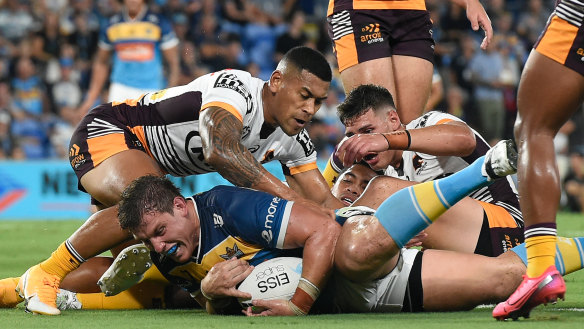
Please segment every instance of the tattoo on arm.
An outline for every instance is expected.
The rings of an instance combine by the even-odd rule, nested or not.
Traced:
[[[211,111],[208,116],[204,116],[208,135],[207,143],[203,137],[203,147],[214,154],[211,156],[214,160],[211,165],[226,179],[237,186],[248,187],[253,187],[260,181],[263,175],[260,164],[256,161],[251,153],[241,144],[242,124],[237,118],[227,111],[219,108],[210,108],[206,111]]]

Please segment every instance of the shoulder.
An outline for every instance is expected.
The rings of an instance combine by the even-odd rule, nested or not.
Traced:
[[[413,129],[420,128],[446,123],[451,121],[464,122],[459,118],[450,114],[444,112],[438,111],[429,111],[420,117],[415,119],[405,126],[408,129]]]

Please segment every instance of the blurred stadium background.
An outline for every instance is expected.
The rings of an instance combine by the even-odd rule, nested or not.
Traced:
[[[97,49],[98,35],[110,16],[121,9],[121,0],[0,0],[0,219],[83,219],[88,215],[88,196],[77,191],[76,178],[67,161],[69,137],[82,114],[77,111],[87,92],[92,73],[91,64]],[[342,135],[343,129],[336,115],[336,106],[344,97],[326,27],[327,0],[148,0],[150,8],[163,15],[170,21],[179,40],[180,84],[188,83],[200,75],[224,68],[244,69],[261,78],[267,79],[282,54],[295,45],[310,45],[325,54],[336,73],[329,97],[308,128],[323,164]],[[496,100],[505,114],[502,133],[492,135],[491,142],[511,137],[516,113],[516,90],[524,61],[545,24],[553,5],[552,0],[481,0],[492,20],[496,36],[489,51],[481,51],[478,46],[483,34],[471,31],[464,9],[452,5],[446,0],[427,0],[434,24],[433,35],[436,41],[435,75],[433,92],[436,99],[430,108],[452,113],[462,118],[481,133],[489,135],[488,128],[480,119],[479,102],[484,99]],[[556,149],[565,190],[562,200],[563,211],[582,212],[584,199],[584,115],[581,109],[562,129],[556,140]],[[222,181],[215,174],[176,180],[186,193],[203,190]],[[500,61],[504,64],[489,85],[478,84],[476,78],[490,61]],[[237,15],[227,8],[253,8],[254,17]],[[107,85],[96,105],[107,100]]]

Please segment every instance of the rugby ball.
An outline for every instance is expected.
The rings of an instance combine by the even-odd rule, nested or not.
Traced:
[[[302,259],[294,257],[279,257],[261,263],[255,266],[251,274],[239,284],[238,290],[251,294],[252,299],[239,298],[240,305],[245,308],[251,305],[251,301],[255,299],[262,299],[266,300],[279,299],[285,299],[289,300],[294,294],[300,280],[302,271]]]

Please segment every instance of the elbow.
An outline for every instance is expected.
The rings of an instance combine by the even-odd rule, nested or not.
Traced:
[[[205,163],[206,163],[216,169],[220,167],[223,158],[224,158],[220,152],[217,149],[213,148],[207,148],[203,147],[203,155]]]
[[[476,139],[474,134],[470,128],[469,129],[470,131],[461,138],[459,146],[461,151],[461,156],[468,156],[473,153],[476,147]]]

